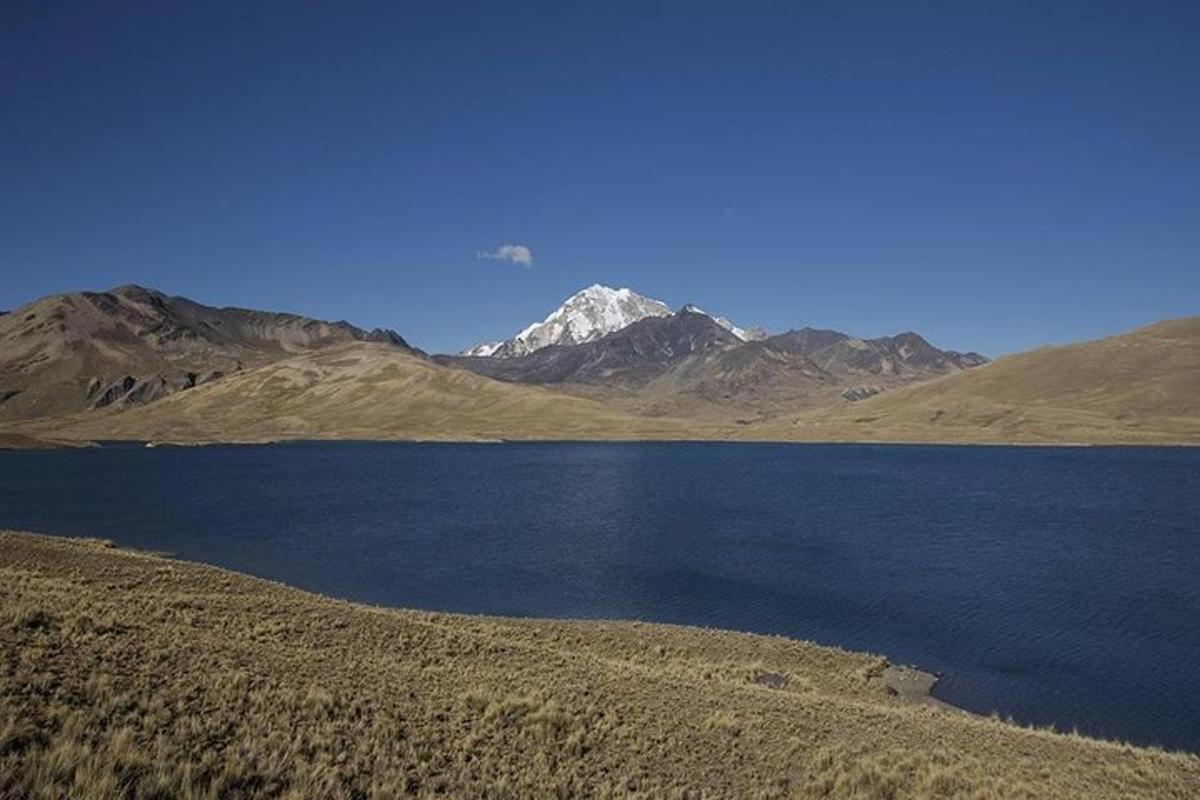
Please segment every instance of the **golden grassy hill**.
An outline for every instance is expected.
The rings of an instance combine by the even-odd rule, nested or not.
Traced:
[[[1090,342],[1039,349],[1007,357],[974,369],[856,402],[770,421],[746,432],[754,438],[961,442],[1200,443],[1200,316],[1155,324],[1132,332]]]
[[[294,357],[235,374],[140,407],[87,413],[24,423],[21,430],[37,435],[82,439],[130,439],[187,442],[336,438],[347,439],[469,439],[682,438],[689,429],[677,420],[638,418],[595,400],[570,396],[541,388],[504,383],[441,365],[383,344],[357,343]]]
[[[883,659],[777,638],[651,624],[502,619],[380,609],[336,601],[222,570],[113,548],[102,543],[0,531],[0,797],[311,797],[984,798],[1192,798],[1200,794],[1200,757],[1096,741],[920,705],[889,695],[882,681]],[[785,679],[780,689],[759,682],[767,674]]]

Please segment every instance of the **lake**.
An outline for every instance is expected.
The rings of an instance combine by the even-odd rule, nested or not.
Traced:
[[[82,451],[0,452],[0,527],[113,538],[120,544],[175,554],[336,596],[377,604],[488,614],[649,620],[779,634],[878,653],[945,674],[934,694],[971,710],[1164,747],[1200,751],[1200,448],[1042,448],[701,443],[517,444],[299,443],[264,447],[149,448],[118,446]]]

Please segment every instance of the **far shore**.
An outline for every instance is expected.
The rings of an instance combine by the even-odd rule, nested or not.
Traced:
[[[1200,442],[1178,441],[1033,441],[882,439],[788,439],[732,437],[654,438],[579,438],[411,437],[394,437],[372,438],[332,436],[250,439],[124,439],[120,438],[70,439],[42,435],[0,431],[0,450],[52,450],[102,448],[107,446],[146,447],[266,446],[303,443],[508,444],[555,443],[571,444],[702,443],[875,446],[1082,448],[1183,448],[1200,447]]]

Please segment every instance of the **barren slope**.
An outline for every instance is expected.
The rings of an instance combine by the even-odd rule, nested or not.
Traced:
[[[782,418],[757,426],[749,435],[767,438],[844,440],[1127,443],[1150,442],[1200,442],[1200,316],[1159,323],[1127,333],[1095,341],[1040,349],[1003,358],[990,364],[929,382],[825,410]]]
[[[343,322],[330,323],[290,314],[231,308],[215,308],[131,284],[100,293],[82,292],[44,297],[0,317],[0,422],[45,417],[88,409],[141,405],[243,369],[263,365],[292,355],[357,341],[380,341],[407,352],[412,350],[392,331],[366,331]]]
[[[93,412],[27,424],[21,429],[36,434],[79,439],[138,439],[189,442],[222,441],[260,441],[313,438],[375,439],[622,438],[676,438],[686,434],[686,427],[675,421],[634,418],[592,400],[559,394],[541,388],[508,384],[445,367],[382,344],[358,343],[295,357],[235,374],[138,408]]]

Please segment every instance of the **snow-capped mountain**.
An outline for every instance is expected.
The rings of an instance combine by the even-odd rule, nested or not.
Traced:
[[[642,296],[627,288],[616,289],[595,284],[574,294],[542,321],[530,325],[510,339],[502,342],[490,342],[477,345],[462,353],[469,356],[512,357],[527,354],[551,345],[579,344],[597,339],[647,317],[656,316],[669,316],[671,312],[668,306],[660,301]]]
[[[569,345],[589,342],[620,330],[642,319],[650,317],[666,317],[673,313],[664,302],[640,295],[627,288],[616,289],[598,284],[594,284],[571,296],[544,320],[530,325],[509,340],[480,343],[462,352],[463,356],[506,358],[525,355],[551,345]],[[739,338],[747,341],[766,337],[760,329],[743,330],[723,318],[713,317],[716,322]]]

